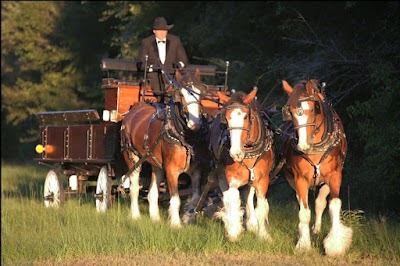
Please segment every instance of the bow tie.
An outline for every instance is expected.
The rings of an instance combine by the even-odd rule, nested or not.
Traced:
[[[165,43],[167,41],[158,41],[158,43]]]

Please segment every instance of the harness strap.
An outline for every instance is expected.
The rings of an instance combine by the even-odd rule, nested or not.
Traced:
[[[253,167],[249,168],[243,161],[241,161],[241,165],[245,167],[249,170],[250,174],[250,178],[249,185],[252,185],[254,180],[255,180],[254,169],[259,161],[266,151],[266,149],[264,149],[264,150],[257,158],[254,164],[253,163]]]
[[[152,157],[158,165],[161,165],[158,167],[162,168],[162,166],[154,156],[152,152],[158,143],[158,142],[164,134],[164,132],[161,132],[158,136],[158,137],[146,154],[140,158],[138,162],[134,163],[133,159],[130,158],[134,165],[128,171],[125,175],[126,176],[128,176],[137,169],[137,167],[144,163],[151,153]]]
[[[339,142],[335,143],[332,143],[324,153],[322,157],[320,159],[318,163],[319,164],[314,164],[314,162],[309,158],[307,154],[303,153],[300,155],[309,162],[314,168],[314,185],[312,189],[314,190],[319,183],[320,171],[320,166],[323,161],[324,160],[325,160],[333,148],[339,143],[340,143],[340,139],[339,137]]]
[[[148,134],[150,127],[151,122],[154,120],[161,110],[156,108],[157,110],[157,112],[152,115],[147,125],[146,134],[144,135],[144,139],[143,148],[147,149],[146,150],[146,160],[150,155],[159,168],[162,168],[162,165],[158,160],[153,153],[153,151],[158,142],[165,133],[164,126],[162,129],[156,140],[150,149],[147,144],[148,137],[149,135]]]
[[[216,172],[218,167],[215,167],[209,175],[207,179],[207,183],[196,206],[194,210],[196,212],[194,213],[199,213],[200,209],[201,210],[206,197],[212,185],[215,181],[215,172]]]
[[[286,163],[286,158],[282,158],[270,176],[270,182],[269,182],[270,184],[274,182],[278,178],[277,176],[280,171],[285,163]]]

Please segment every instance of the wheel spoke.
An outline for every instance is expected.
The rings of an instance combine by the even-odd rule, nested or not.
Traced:
[[[96,208],[97,212],[107,212],[105,211],[109,208],[111,201],[111,179],[108,175],[108,171],[106,166],[103,166],[100,171],[98,177],[96,188],[96,192],[95,196],[96,200]]]
[[[54,170],[50,170],[47,175],[46,178],[44,186],[44,199],[45,197],[44,203],[46,207],[53,207],[57,208],[61,205],[62,201],[62,187],[60,186],[60,182],[56,173]]]

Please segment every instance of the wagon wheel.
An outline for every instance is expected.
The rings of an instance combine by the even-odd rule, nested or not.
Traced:
[[[46,207],[58,208],[59,207],[64,203],[64,193],[63,189],[62,184],[59,179],[56,172],[54,170],[50,170],[47,175],[45,180],[44,187],[44,199],[45,197],[44,203]]]
[[[96,208],[97,212],[106,212],[106,210],[110,207],[111,203],[111,196],[112,180],[110,176],[108,176],[108,173],[107,166],[103,166],[100,171],[98,176],[96,190],[95,199],[96,197]]]

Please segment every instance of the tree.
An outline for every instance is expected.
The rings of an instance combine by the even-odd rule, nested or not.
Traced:
[[[95,108],[101,106],[103,92],[98,88],[101,81],[101,73],[98,66],[102,55],[106,54],[106,50],[109,45],[105,29],[95,25],[98,21],[105,3],[101,2],[91,3],[69,2],[3,1],[1,5],[2,13],[1,22],[2,32],[1,44],[2,48],[2,66],[1,70],[2,80],[2,128],[6,133],[11,132],[18,140],[17,144],[10,142],[7,134],[2,135],[2,150],[13,150],[21,143],[32,141],[39,138],[35,115],[39,112],[53,110],[69,110]]]

